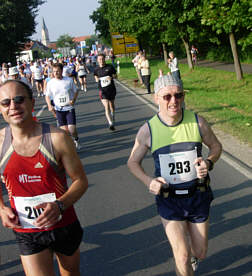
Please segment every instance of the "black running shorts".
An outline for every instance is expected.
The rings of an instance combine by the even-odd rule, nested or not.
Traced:
[[[59,228],[54,229],[54,230],[38,232],[27,233],[15,232],[16,238],[21,254],[22,255],[30,255],[38,253],[46,249],[50,249],[55,252],[61,253],[67,256],[72,256],[79,247],[82,239],[83,233],[83,229],[82,229],[78,220],[75,221],[75,222],[65,227]]]

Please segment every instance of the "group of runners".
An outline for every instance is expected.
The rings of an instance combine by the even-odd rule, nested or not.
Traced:
[[[57,120],[57,125],[66,131],[72,136],[77,149],[81,149],[76,126],[76,115],[74,105],[77,99],[79,91],[87,92],[87,75],[93,70],[95,80],[98,84],[99,96],[104,107],[109,129],[113,131],[115,130],[114,124],[115,120],[115,107],[114,102],[116,94],[116,90],[113,79],[116,78],[116,71],[112,65],[106,64],[105,59],[105,55],[101,54],[90,57],[95,57],[95,61],[89,60],[90,66],[87,66],[85,57],[66,57],[55,59],[50,58],[43,60],[38,60],[34,62],[18,62],[17,66],[8,67],[6,63],[2,64],[1,77],[0,83],[4,83],[6,80],[11,79],[21,80],[34,90],[38,97],[44,96],[49,109]]]
[[[79,89],[77,89],[78,81],[73,72],[86,71],[83,59],[74,65],[74,60],[69,58],[67,66],[73,68],[70,76],[64,76],[65,60],[58,60],[48,60],[44,70],[47,74],[46,89],[38,92],[38,96],[44,95],[49,109],[57,117],[59,128],[35,121],[32,115],[34,104],[32,85],[19,78],[3,80],[0,86],[0,111],[8,126],[0,130],[0,169],[1,179],[7,189],[10,202],[10,208],[4,201],[0,194],[0,215],[3,226],[14,230],[25,274],[29,276],[54,276],[53,257],[55,253],[61,275],[80,276],[80,247],[83,231],[73,207],[74,203],[81,198],[88,188],[88,180],[77,152],[79,145],[74,105],[77,100]],[[182,81],[174,76],[161,74],[154,82],[154,98],[159,107],[158,113],[141,127],[137,133],[134,146],[128,160],[128,166],[131,172],[146,185],[149,191],[156,196],[157,208],[174,256],[176,274],[182,276],[193,276],[200,260],[206,257],[207,248],[210,204],[213,198],[208,171],[213,169],[214,163],[219,159],[222,149],[221,145],[205,119],[191,111],[183,109],[185,96]],[[100,98],[103,105],[109,129],[114,132],[116,87],[114,81],[116,74],[114,67],[106,63],[104,54],[97,54],[97,64],[93,71],[95,80],[98,84]],[[142,161],[149,149],[153,155],[155,167],[155,176],[148,174],[142,166]],[[202,158],[202,143],[209,147],[208,158]],[[66,181],[66,173],[72,180],[68,188]],[[36,82],[36,75],[32,70],[31,78]]]

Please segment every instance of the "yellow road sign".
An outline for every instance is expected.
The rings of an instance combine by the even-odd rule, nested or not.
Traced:
[[[139,51],[139,47],[137,39],[136,39],[133,37],[129,36],[126,34],[121,34],[118,32],[113,32],[112,34],[111,32],[112,42],[112,46],[114,54],[120,54],[133,53]]]

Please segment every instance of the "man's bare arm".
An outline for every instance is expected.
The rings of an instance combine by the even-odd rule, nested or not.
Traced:
[[[145,123],[139,130],[136,137],[134,146],[132,150],[131,154],[128,160],[128,167],[132,174],[141,181],[147,186],[150,192],[156,195],[160,193],[160,190],[163,184],[166,184],[165,178],[161,177],[154,178],[146,174],[142,166],[141,165],[142,161],[148,150],[150,146],[150,132],[147,123]]]
[[[21,228],[21,225],[19,224],[19,220],[17,215],[15,214],[11,208],[5,205],[2,194],[1,183],[0,184],[0,215],[2,222],[3,226],[9,228],[13,229],[14,228]],[[1,129],[0,132],[0,153],[2,150],[2,146],[4,139],[5,133],[5,129]],[[1,180],[0,182],[4,181],[2,174],[1,176]]]
[[[208,159],[209,159],[214,162],[216,162],[219,158],[221,154],[222,150],[222,146],[221,144],[212,130],[210,126],[206,120],[203,117],[199,116],[198,115],[199,124],[203,142],[209,148]]]
[[[65,207],[66,208],[70,207],[77,201],[78,201],[88,188],[88,181],[83,167],[77,153],[73,142],[69,135],[65,132],[61,130],[51,126],[51,135],[53,146],[58,163],[64,167],[67,173],[71,179],[72,183],[69,188],[58,200],[62,201]],[[60,211],[56,203],[44,203],[35,207],[38,208],[44,208],[44,211],[39,217],[36,221],[36,226],[41,228],[50,226],[56,223],[60,214]]]
[[[88,181],[82,164],[78,155],[76,151],[75,146],[70,136],[63,131],[56,129],[56,132],[52,131],[52,139],[53,145],[56,155],[59,159],[72,181],[72,183],[67,192],[60,198],[63,202],[66,207],[68,207],[72,205],[84,194],[88,187]]]

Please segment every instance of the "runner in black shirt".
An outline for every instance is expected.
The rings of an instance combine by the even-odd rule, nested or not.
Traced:
[[[98,81],[99,93],[101,101],[104,106],[105,110],[105,114],[109,125],[109,129],[111,130],[115,130],[114,124],[115,118],[115,107],[114,102],[116,94],[116,90],[115,85],[113,79],[117,77],[115,68],[112,65],[106,64],[105,59],[105,55],[103,54],[98,54],[97,59],[98,65],[99,66],[95,68],[94,73],[95,79],[97,83]]]

